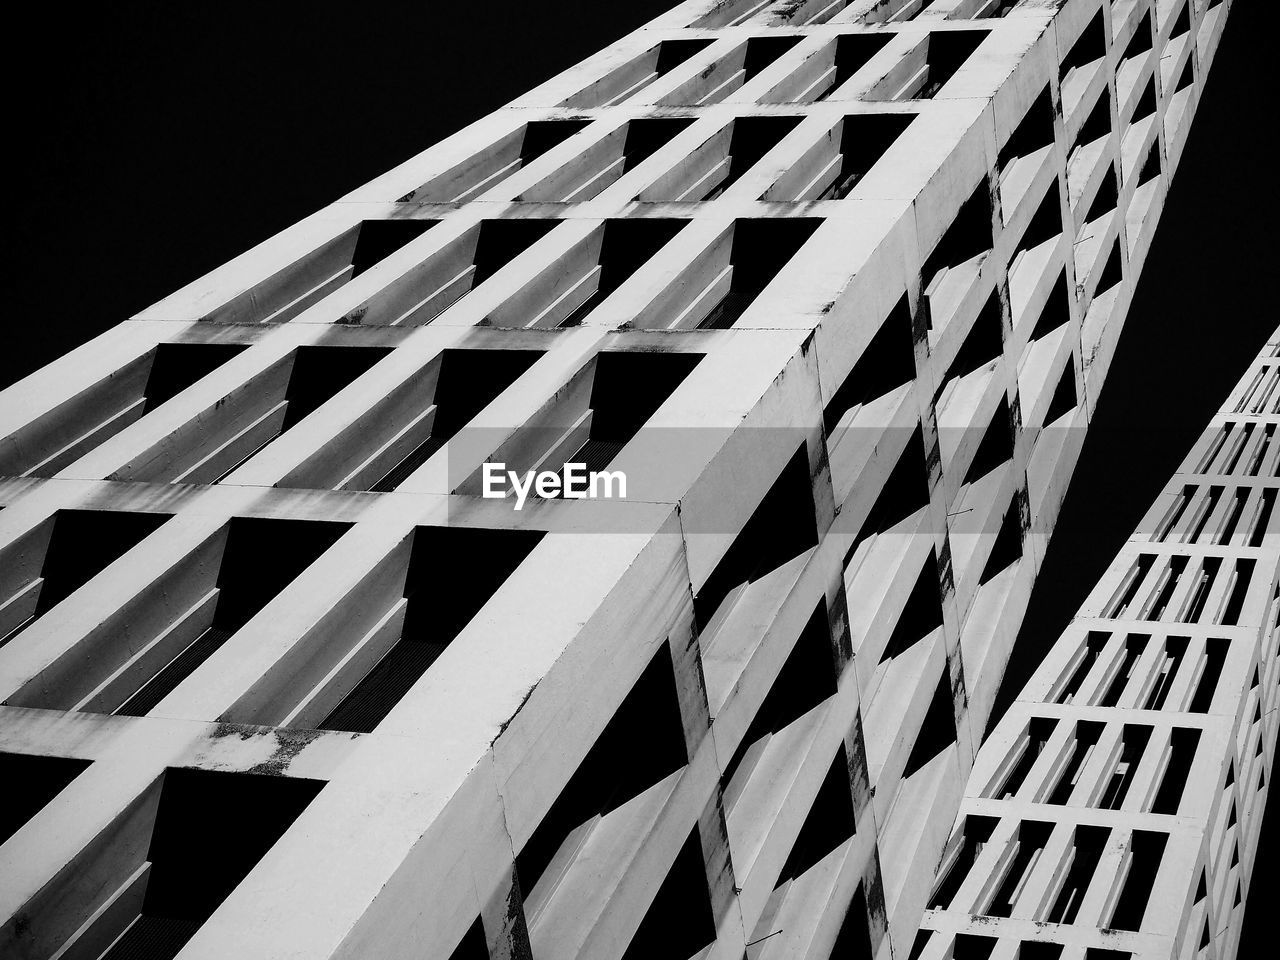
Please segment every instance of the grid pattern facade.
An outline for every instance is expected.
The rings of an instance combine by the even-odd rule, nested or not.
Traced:
[[[907,956],[1231,1],[1201,0],[692,0],[17,384],[0,405],[0,757],[17,803],[0,837],[0,952],[19,957],[347,957],[562,958]],[[520,471],[578,462],[627,474],[625,500],[534,498],[522,508],[482,496],[482,464],[499,460]]]
[[[1275,754],[1280,683],[1280,546],[1274,509],[1280,478],[1275,435],[1280,416],[1280,338],[1277,334],[1235,389],[1010,710],[997,725],[975,760],[954,835],[946,850],[915,952],[920,957],[1188,958],[1230,960],[1237,950]]]

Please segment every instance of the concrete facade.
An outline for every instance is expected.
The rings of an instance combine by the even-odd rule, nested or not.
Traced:
[[[1193,114],[1231,0],[787,0],[692,0],[1,393],[0,400],[0,755],[16,804],[0,848],[0,954],[35,958],[558,958],[907,956]],[[483,463],[551,468],[576,459],[628,474],[625,500],[509,502],[479,496]]]
[[[947,957],[1178,958],[1229,960],[1236,955],[1274,762],[1280,694],[1280,542],[1274,508],[1280,477],[1275,435],[1280,416],[1280,337],[1278,330],[1223,406],[1007,714],[979,750],[914,953],[925,960]]]

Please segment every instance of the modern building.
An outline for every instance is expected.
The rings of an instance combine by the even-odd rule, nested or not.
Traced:
[[[913,956],[936,958],[1191,958],[1219,960],[1236,956],[1274,760],[1280,687],[1280,536],[1274,511],[1280,480],[1280,337],[1279,330],[1228,398],[1143,521],[978,753]]]
[[[0,835],[0,955],[27,958],[687,958],[908,956],[1012,646],[1225,22],[1231,0],[691,0],[1,393],[0,400],[0,760],[10,812]],[[486,471],[498,463],[520,475],[576,463],[626,476],[626,496],[489,498]]]

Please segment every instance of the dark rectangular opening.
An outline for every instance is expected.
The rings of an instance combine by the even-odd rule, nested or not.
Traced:
[[[1122,581],[1117,593],[1102,615],[1109,619],[1119,619],[1124,616],[1153,565],[1156,556],[1150,554],[1140,554]]]
[[[439,221],[428,219],[406,220],[366,220],[359,225],[352,256],[351,277],[358,276],[423,234]]]
[[[1145,13],[1141,17],[1138,25],[1124,51],[1123,59],[1128,60],[1150,51],[1153,45],[1153,34],[1150,15]]]
[[[475,270],[471,282],[472,289],[505,266],[553,229],[560,221],[556,219],[527,218],[507,220],[485,220],[480,223],[473,260]]]
[[[1142,94],[1135,107],[1130,123],[1134,124],[1154,115],[1157,107],[1154,77],[1146,85]]]
[[[1056,805],[1064,805],[1070,800],[1082,766],[1100,737],[1104,727],[1104,723],[1089,721],[1079,721],[1076,725],[1073,738],[1068,749],[1068,758],[1053,788],[1049,793],[1044,802]]]
[[[1080,907],[1101,857],[1106,840],[1110,832],[1109,828],[1094,826],[1077,826],[1074,832],[1070,863],[1057,895],[1046,917],[1047,922],[1069,924],[1074,922]]]
[[[1159,177],[1162,172],[1161,168],[1159,143],[1157,138],[1152,144],[1148,151],[1138,176],[1137,186],[1141,186]]]
[[[837,389],[824,410],[824,423],[829,437],[846,412],[911,382],[916,374],[911,315],[905,293],[883,322],[856,362],[849,374]]]
[[[0,752],[0,779],[5,785],[5,799],[3,816],[0,820],[0,844],[4,843],[36,815],[90,765],[91,761],[80,759]]]
[[[1047,85],[1033,102],[998,154],[998,166],[1002,170],[1018,158],[1030,155],[1055,142],[1054,113]]]
[[[1094,296],[1097,297],[1117,287],[1123,280],[1122,264],[1119,238],[1113,245],[1102,272],[1095,290]]]
[[[891,529],[929,504],[928,470],[926,466],[921,427],[917,425],[907,445],[902,452],[887,481],[882,487],[871,510],[859,529],[857,536],[844,557],[843,564],[847,568],[859,546],[868,538]]]
[[[729,259],[733,268],[728,291],[700,324],[699,328],[723,329],[732,327],[745,310],[794,256],[822,222],[815,218],[748,218],[735,221]]]
[[[733,122],[727,149],[729,164],[727,173],[711,190],[701,197],[686,197],[685,199],[713,200],[720,196],[796,128],[802,118],[791,116],[750,116],[736,118]]]
[[[1018,251],[1029,250],[1058,237],[1063,229],[1060,200],[1059,181],[1055,178],[1043,197],[1019,241]]]
[[[842,920],[830,957],[842,960],[873,960],[874,955],[871,940],[871,931],[864,888],[864,884],[860,882]]]
[[[628,122],[623,144],[623,161],[622,172],[626,173],[653,154],[691,124],[694,119],[685,117],[665,117],[636,119]]]
[[[943,615],[938,568],[935,553],[931,550],[920,570],[912,589],[878,662],[883,663],[899,655],[940,627],[943,622]]]
[[[1134,830],[1129,852],[1130,862],[1121,893],[1111,918],[1111,929],[1139,931],[1167,840],[1167,834]]]
[[[52,531],[40,571],[42,582],[33,618],[37,618],[80,588],[161,526],[172,515],[165,513],[141,513],[95,510],[61,509],[54,514]]]
[[[1014,500],[1005,511],[1005,515],[1000,522],[1000,530],[996,535],[996,541],[987,557],[987,561],[978,580],[978,585],[987,584],[1023,558],[1023,514],[1019,505],[1019,496],[1015,494]]]
[[[1148,635],[1131,634],[1126,637],[1122,662],[1097,705],[1109,708],[1116,706],[1130,679],[1133,671],[1150,638]]]
[[[1206,662],[1189,708],[1190,713],[1207,713],[1211,707],[1217,683],[1221,675],[1227,651],[1228,641],[1217,639],[1206,639]]]
[[[169,518],[171,514],[61,509],[54,514],[48,544],[40,567],[38,592],[30,614],[0,639],[0,647],[7,643],[55,606],[83,586],[148,536]]]
[[[955,719],[948,668],[944,662],[943,668],[922,724],[903,772],[903,779],[910,777],[956,741]]]
[[[436,411],[428,436],[420,442],[381,478],[369,486],[369,490],[382,492],[394,490],[429,459],[432,455],[520,376],[542,355],[539,351],[515,350],[446,349],[441,356],[437,382],[431,399]]]
[[[1248,542],[1250,547],[1256,547],[1261,546],[1263,538],[1269,527],[1270,518],[1273,512],[1276,499],[1276,490],[1272,489],[1265,489],[1262,493],[1260,505]]]
[[[965,474],[964,483],[972,483],[1012,460],[1014,451],[1013,442],[1013,430],[1007,396],[1002,395],[969,466]]]
[[[280,432],[284,432],[310,414],[390,353],[390,348],[374,347],[346,347],[311,345],[304,345],[297,348],[285,394],[287,406]]]
[[[1046,425],[1051,424],[1074,411],[1078,403],[1074,365],[1068,360],[1056,386],[1044,419]]]
[[[695,620],[700,631],[705,628],[728,594],[737,586],[755,581],[818,544],[816,517],[813,505],[812,486],[806,446],[802,443],[783,469],[694,598]]]
[[[388,714],[524,560],[544,535],[541,531],[503,530],[457,527],[418,527],[414,532],[404,590],[407,603],[401,637],[318,726],[322,729],[369,733]]]
[[[1098,632],[1090,632],[1086,638],[1082,653],[1067,682],[1056,696],[1055,702],[1061,704],[1072,703],[1084,680],[1098,659],[1101,652],[1110,638],[1110,634]]]
[[[604,470],[691,372],[705,355],[696,353],[649,353],[614,351],[603,351],[597,355],[589,400],[590,419],[586,440],[564,460],[559,468],[562,472],[565,464],[583,464],[586,472]]]
[[[230,521],[217,579],[217,597],[209,626],[162,667],[114,712],[120,715],[143,716],[149,712],[335,542],[350,526],[345,523],[264,518],[236,517]]]
[[[825,601],[819,601],[756,713],[733,756],[725,767],[721,777],[722,788],[727,791],[743,763],[758,741],[781,730],[809,712],[837,692],[836,662],[831,641]]]
[[[956,267],[989,253],[993,245],[992,207],[988,179],[983,177],[971,194],[960,206],[955,216],[924,263],[921,272],[922,284],[926,293],[930,293],[940,279],[939,272]]]
[[[1025,877],[1043,850],[1053,827],[1051,823],[1032,821],[1022,821],[1015,833],[1016,851],[1010,862],[994,896],[984,913],[990,916],[1001,917],[1010,917],[1018,895],[1021,891]]]
[[[1112,129],[1111,104],[1109,90],[1104,90],[1100,96],[1077,133],[1076,143],[1082,145],[1090,144],[1110,134]]]
[[[1010,768],[1006,776],[987,795],[994,799],[1008,799],[1016,796],[1027,776],[1044,749],[1057,724],[1057,719],[1036,717],[1031,719],[1019,742],[1016,762]]]
[[[820,99],[824,99],[841,86],[859,70],[888,43],[893,35],[888,33],[860,33],[842,35],[837,38],[834,60],[835,75],[831,87]]]
[[[912,114],[885,114],[857,114],[846,116],[842,122],[839,148],[841,160],[839,170],[831,184],[817,199],[843,199],[888,150],[916,117]]]
[[[910,98],[917,99],[929,99],[934,97],[944,85],[963,65],[988,35],[987,30],[959,30],[955,31],[941,31],[930,33],[926,42],[927,46],[925,51],[926,67],[921,88]]]
[[[1200,730],[1193,728],[1175,728],[1171,731],[1169,757],[1151,808],[1152,813],[1176,815],[1195,755],[1200,737]]]
[[[954,941],[950,960],[989,960],[998,942],[997,938],[993,937],[974,934],[957,934]]]
[[[1169,637],[1165,643],[1164,656],[1155,684],[1151,690],[1142,709],[1157,710],[1162,709],[1183,660],[1188,644],[1188,637]]]
[[[1235,563],[1230,590],[1219,621],[1223,625],[1237,625],[1241,615],[1256,562],[1252,559],[1238,559]]]
[[[952,905],[956,894],[967,878],[978,856],[1000,821],[994,817],[968,815],[959,826],[959,836],[949,844],[939,868],[936,885],[928,903],[928,909],[947,909]]]
[[[1062,59],[1060,76],[1064,77],[1073,70],[1101,59],[1106,55],[1106,39],[1101,10],[1091,20],[1067,53]]]
[[[1070,320],[1070,307],[1072,295],[1063,270],[1054,286],[1041,313],[1037,318],[1030,339],[1037,341],[1063,325]]]
[[[647,960],[658,957],[692,957],[716,939],[716,929],[707,882],[706,871],[696,826],[682,847],[623,956],[623,960]]]
[[[1002,355],[1004,346],[1003,337],[1004,324],[1000,297],[994,291],[979,311],[948,369],[944,382],[961,378],[982,368],[993,365]]]
[[[286,777],[170,768],[165,772],[146,859],[150,865],[140,914],[109,949],[101,960],[171,960],[285,832],[324,786],[323,782]],[[231,816],[228,811],[252,811],[252,816]]]
[[[161,343],[157,347],[143,393],[145,398],[144,413],[151,411],[209,374],[244,350],[247,345],[208,343]]]
[[[548,866],[577,829],[594,818],[608,814],[669,776],[688,762],[670,650],[664,642],[639,677],[519,853],[516,860],[518,878],[526,895],[533,891]]]
[[[634,273],[678,233],[688,221],[662,218],[621,218],[608,220],[604,226],[598,261],[600,273],[595,291],[561,323],[560,327],[578,326],[592,310]]]
[[[777,884],[799,877],[856,833],[856,825],[846,753],[842,744],[839,748],[813,802],[780,873]]]
[[[1086,221],[1090,223],[1115,210],[1118,203],[1118,187],[1114,168],[1109,165],[1094,196],[1086,216]]]
[[[1143,725],[1126,724],[1122,731],[1120,755],[1100,799],[1100,806],[1104,809],[1120,809],[1130,787],[1151,734],[1151,727]]]
[[[752,36],[747,42],[743,65],[744,82],[751,80],[797,44],[803,38],[798,35],[791,36]]]

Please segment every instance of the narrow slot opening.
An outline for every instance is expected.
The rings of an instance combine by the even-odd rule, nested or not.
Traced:
[[[1191,713],[1207,713],[1211,707],[1217,684],[1225,662],[1227,641],[1213,638],[1206,640],[1206,662],[1189,708]]]
[[[968,876],[977,859],[1000,821],[994,817],[968,815],[964,818],[959,828],[958,835],[948,846],[944,853],[935,888],[928,902],[928,909],[946,909],[952,906],[956,895]]]
[[[1167,841],[1167,834],[1134,830],[1128,855],[1129,864],[1120,896],[1111,918],[1110,927],[1114,929],[1136,931],[1141,930],[1141,925]]]
[[[1120,754],[1099,802],[1100,808],[1115,810],[1120,809],[1136,774],[1137,768],[1151,735],[1151,727],[1139,725],[1127,724],[1123,727]]]
[[[1086,638],[1082,653],[1068,680],[1056,696],[1055,703],[1068,704],[1073,702],[1089,672],[1097,661],[1111,635],[1100,632],[1090,632]]]
[[[1053,824],[1034,821],[1022,821],[1014,834],[1015,852],[991,901],[983,913],[996,917],[1010,917],[1019,895],[1042,852],[1052,829]]]
[[[1037,759],[1041,756],[1048,741],[1057,725],[1057,719],[1035,717],[1030,719],[1018,743],[1016,762],[1010,767],[1008,773],[985,795],[994,799],[1009,799],[1016,796]]]
[[[1047,922],[1069,924],[1074,922],[1091,880],[1100,860],[1105,842],[1110,832],[1109,828],[1090,826],[1078,826],[1074,832],[1069,866],[1058,893],[1046,917]]]
[[[1076,725],[1067,760],[1053,788],[1049,793],[1044,802],[1054,805],[1064,805],[1068,803],[1078,782],[1081,770],[1100,738],[1104,724],[1090,721],[1079,721]]]
[[[1110,708],[1116,706],[1131,678],[1133,670],[1150,639],[1148,635],[1131,634],[1126,638],[1123,656],[1120,665],[1102,697],[1098,702],[1099,706]]]

